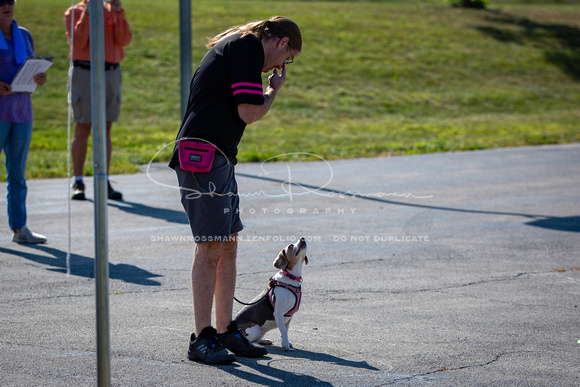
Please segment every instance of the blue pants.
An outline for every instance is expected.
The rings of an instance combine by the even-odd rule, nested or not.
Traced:
[[[17,123],[0,121],[0,152],[3,150],[6,156],[7,184],[7,208],[9,225],[12,230],[21,229],[27,222],[26,204],[27,188],[25,174],[25,169],[31,140],[32,130],[32,123]]]

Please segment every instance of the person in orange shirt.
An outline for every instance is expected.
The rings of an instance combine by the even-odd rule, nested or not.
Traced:
[[[72,199],[79,200],[85,200],[85,188],[83,180],[84,165],[86,158],[88,141],[91,131],[91,120],[90,39],[90,31],[89,0],[83,0],[67,10],[64,15],[65,23],[70,49],[69,60],[72,55],[73,67],[71,86],[71,100],[73,109],[74,131],[71,148],[74,178]],[[107,156],[107,172],[108,174],[112,151],[111,133],[112,123],[117,121],[120,115],[122,74],[120,64],[124,57],[124,48],[132,41],[132,35],[120,0],[111,0],[103,4],[105,70],[106,92],[106,134]],[[108,182],[108,199],[122,200],[122,194],[112,188]],[[74,24],[74,33],[71,31]]]

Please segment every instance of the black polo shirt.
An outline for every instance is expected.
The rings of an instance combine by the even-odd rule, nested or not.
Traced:
[[[234,34],[220,40],[216,45],[209,50],[196,70],[191,82],[188,106],[184,121],[177,136],[177,140],[184,138],[197,138],[209,141],[214,144],[230,158],[234,161],[238,152],[238,145],[242,137],[246,124],[239,116],[237,106],[243,103],[263,105],[264,99],[261,74],[264,62],[264,53],[261,41],[252,35],[241,38],[241,34]],[[174,168],[179,164],[177,143],[169,167]]]

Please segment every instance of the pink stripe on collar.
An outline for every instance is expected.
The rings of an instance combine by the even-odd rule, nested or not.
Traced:
[[[302,282],[302,278],[301,277],[297,277],[291,274],[287,271],[285,269],[281,271],[283,275],[289,278],[289,279],[297,281]]]

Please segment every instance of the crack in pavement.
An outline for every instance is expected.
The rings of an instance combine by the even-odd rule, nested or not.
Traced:
[[[382,294],[408,294],[413,293],[436,292],[443,292],[444,290],[457,289],[472,286],[496,282],[510,281],[526,276],[533,276],[543,274],[536,272],[526,272],[508,276],[469,282],[467,283],[450,285],[438,287],[416,289],[398,290],[357,289],[355,293]],[[327,289],[321,290],[317,290],[316,293],[325,295],[334,294],[340,295],[345,293],[352,294],[353,290]]]
[[[444,372],[455,371],[472,368],[483,367],[491,365],[499,360],[504,354],[497,354],[493,359],[483,363],[468,365],[461,366],[452,368],[443,367],[439,369],[423,373],[411,375],[401,378],[396,379],[388,383],[381,385],[387,385],[394,384],[399,382],[406,381],[410,382],[414,379],[428,377],[428,376]]]

